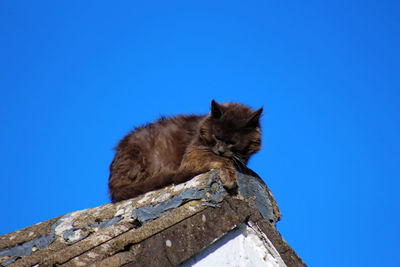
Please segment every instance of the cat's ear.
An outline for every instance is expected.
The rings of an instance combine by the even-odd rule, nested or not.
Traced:
[[[248,121],[246,126],[249,127],[257,127],[259,124],[259,120],[263,110],[263,107],[261,107],[261,108],[254,112],[250,117]]]
[[[212,100],[211,105],[211,113],[212,117],[217,118],[217,119],[220,118],[223,112],[223,110],[221,106],[222,105],[220,105],[214,100]]]

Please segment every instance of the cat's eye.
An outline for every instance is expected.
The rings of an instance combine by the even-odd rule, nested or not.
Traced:
[[[213,136],[216,140],[221,141],[222,139],[220,136],[214,135]]]

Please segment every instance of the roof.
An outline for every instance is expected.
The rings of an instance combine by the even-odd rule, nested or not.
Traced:
[[[238,173],[238,194],[226,192],[219,179],[219,174],[216,170],[197,176],[185,183],[150,192],[138,197],[117,203],[109,203],[98,207],[77,211],[4,235],[0,237],[0,262],[2,266],[131,266],[176,266],[181,264],[185,266],[208,264],[207,261],[213,261],[226,257],[213,255],[224,255],[224,250],[229,251],[239,243],[247,248],[241,251],[250,255],[241,257],[239,252],[232,254],[231,260],[236,261],[234,255],[250,262],[260,256],[260,262],[266,262],[272,266],[306,266],[303,262],[283,239],[275,227],[281,217],[280,212],[272,194],[263,181],[251,170],[242,168]]]

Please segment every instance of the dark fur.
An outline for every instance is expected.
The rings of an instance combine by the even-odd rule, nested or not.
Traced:
[[[161,118],[156,122],[137,128],[122,139],[116,147],[116,154],[110,166],[109,189],[112,202],[128,199],[147,192],[164,187],[170,184],[177,184],[188,180],[198,174],[206,172],[212,169],[219,169],[222,183],[228,188],[232,188],[236,182],[236,171],[232,161],[239,161],[243,164],[247,164],[249,157],[261,149],[261,133],[259,119],[262,112],[262,108],[256,111],[246,106],[235,103],[218,104],[213,100],[210,114],[201,116],[192,115],[188,116],[181,115],[169,118]]]

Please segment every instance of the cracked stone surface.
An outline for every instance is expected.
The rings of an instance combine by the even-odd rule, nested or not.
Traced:
[[[231,195],[226,192],[219,179],[219,173],[215,170],[199,175],[184,183],[150,192],[135,198],[116,203],[109,203],[98,207],[77,211],[7,234],[0,237],[0,266],[120,266],[125,265],[129,266],[144,265],[176,266],[185,261],[237,226],[250,220],[268,236],[288,266],[306,266],[281,237],[275,226],[281,215],[271,192],[262,180],[254,172],[242,167],[238,172],[239,195]]]

